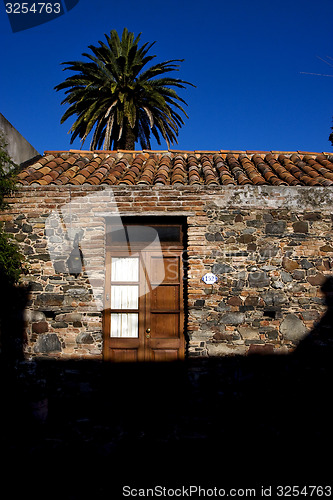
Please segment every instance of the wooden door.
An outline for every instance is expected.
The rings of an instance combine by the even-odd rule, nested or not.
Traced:
[[[163,251],[163,256],[158,253],[150,252],[145,253],[146,268],[151,279],[146,281],[149,288],[146,295],[144,335],[145,339],[145,360],[150,361],[167,361],[183,359],[184,355],[184,344],[183,325],[184,321],[183,306],[183,283],[182,260],[182,253],[173,251]]]
[[[155,250],[150,248],[133,251],[129,254],[119,249],[107,252],[104,322],[104,359],[113,362],[155,361],[156,362],[182,360],[185,354],[184,323],[182,249],[163,249]]]

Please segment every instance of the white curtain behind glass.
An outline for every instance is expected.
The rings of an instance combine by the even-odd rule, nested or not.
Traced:
[[[125,285],[111,285],[111,309],[138,309],[138,285],[131,286]]]
[[[139,258],[120,257],[120,258],[116,257],[112,257],[111,268],[111,280],[114,281],[130,282],[134,282],[139,280]]]
[[[134,337],[138,338],[138,314],[134,313],[122,314],[124,313],[111,313],[111,337]]]
[[[111,264],[111,278],[112,282],[139,282],[139,259],[136,257],[112,257]],[[138,313],[111,313],[111,337],[127,337],[138,338]],[[111,309],[138,309],[138,285],[111,285]]]

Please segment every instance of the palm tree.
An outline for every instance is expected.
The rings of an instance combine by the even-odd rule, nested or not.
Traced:
[[[103,144],[104,149],[119,149],[134,150],[136,140],[140,142],[142,149],[151,149],[150,136],[151,132],[160,145],[160,133],[169,146],[177,141],[179,129],[184,122],[178,110],[188,117],[180,103],[187,105],[185,101],[177,95],[175,88],[183,89],[192,83],[166,76],[155,78],[169,72],[178,71],[180,59],[169,60],[143,69],[156,55],[146,55],[155,43],[138,45],[141,33],[136,37],[125,28],[120,39],[116,31],[112,30],[109,36],[105,34],[107,44],[100,41],[97,47],[89,45],[92,54],[82,53],[89,61],[72,61],[61,63],[68,66],[64,69],[77,72],[55,87],[57,91],[65,89],[67,96],[61,103],[70,105],[62,117],[61,123],[76,114],[77,118],[71,129],[71,144],[78,136],[84,142],[95,126],[90,147],[91,150],[100,149]]]

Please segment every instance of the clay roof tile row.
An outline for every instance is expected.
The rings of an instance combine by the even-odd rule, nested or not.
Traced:
[[[208,186],[229,185],[319,186],[333,186],[333,155],[327,153],[247,151],[195,151],[188,152],[174,151],[161,151],[157,152],[147,151],[92,151],[86,152],[80,151],[48,152],[36,162],[22,170],[18,176],[18,183],[22,185],[81,185],[85,184],[96,185],[204,185]]]

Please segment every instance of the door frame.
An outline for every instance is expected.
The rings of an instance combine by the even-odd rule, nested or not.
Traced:
[[[179,359],[184,360],[187,354],[188,341],[187,330],[187,260],[185,256],[187,255],[187,224],[186,217],[182,216],[121,216],[122,226],[128,226],[165,227],[176,226],[180,228],[180,238],[179,242],[159,241],[163,255],[174,255],[178,254],[180,258],[180,301],[180,316],[179,320],[180,324]],[[140,260],[145,259],[142,254],[146,251],[144,245],[140,244],[131,244],[131,246],[123,247],[115,245],[111,240],[111,232],[107,229],[111,227],[114,217],[106,217],[106,242],[105,265],[105,282],[104,299],[105,307],[103,311],[103,360],[110,361],[108,358],[108,343],[105,338],[110,338],[111,310],[106,299],[108,283],[111,283],[111,256],[120,255],[127,251],[126,257],[132,254],[139,254]],[[139,338],[113,338],[113,342],[120,347],[123,345],[129,347],[138,348],[137,361],[147,361],[145,350],[145,340],[143,333],[146,328],[145,323],[146,319],[147,301],[149,297],[139,294],[139,333]],[[139,287],[143,286],[140,282]],[[158,344],[157,338],[155,343]]]

